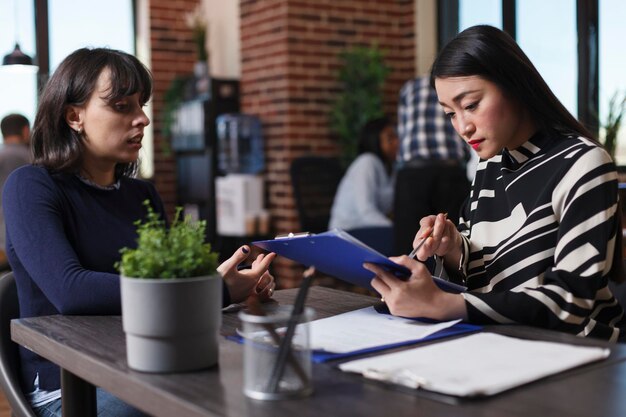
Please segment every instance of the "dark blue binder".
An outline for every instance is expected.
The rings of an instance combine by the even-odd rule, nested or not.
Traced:
[[[308,235],[295,235],[268,240],[251,242],[252,244],[268,251],[273,252],[307,266],[314,266],[319,271],[355,285],[373,290],[370,284],[374,274],[361,266],[366,262],[376,264],[391,272],[400,279],[407,279],[411,272],[406,268],[393,262],[388,258],[360,241],[341,229],[335,229],[324,233]],[[458,293],[464,292],[467,288],[433,276],[437,285],[445,291]]]
[[[462,334],[474,332],[481,330],[482,326],[465,323],[457,323],[451,327],[443,329],[422,339],[410,340],[393,344],[381,345],[354,351],[338,353],[319,350],[313,350],[311,356],[313,363],[323,363],[334,360],[344,359],[352,357],[385,350],[403,346],[418,344],[423,342],[440,339]],[[242,344],[244,339],[240,334],[225,335],[226,339]]]
[[[406,341],[392,344],[382,345],[354,351],[340,353],[315,350],[312,353],[312,361],[315,363],[322,363],[333,360],[343,359],[366,354],[404,346],[417,344],[428,341],[440,339],[462,334],[474,332],[481,330],[483,326],[460,322],[452,326],[420,339]]]

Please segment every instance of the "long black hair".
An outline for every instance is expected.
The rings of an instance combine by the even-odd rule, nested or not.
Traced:
[[[150,99],[152,92],[152,78],[150,72],[136,57],[121,51],[105,48],[83,48],[77,50],[64,59],[47,83],[41,96],[33,128],[31,141],[34,157],[34,164],[41,165],[54,172],[77,173],[80,167],[83,137],[68,126],[65,118],[66,110],[69,105],[81,106],[86,104],[96,87],[97,80],[104,69],[110,70],[110,89],[105,99],[110,102],[139,92],[141,104],[145,104]],[[116,177],[134,175],[137,170],[137,162],[117,164],[115,171]]]
[[[366,153],[367,152],[375,154],[383,163],[388,170],[390,170],[392,165],[384,156],[381,147],[381,134],[384,129],[389,126],[393,126],[390,119],[385,116],[369,120],[362,128],[360,134],[358,146],[358,154]]]
[[[601,146],[593,134],[572,115],[555,96],[532,63],[518,45],[509,35],[497,28],[486,25],[477,25],[469,28],[461,32],[442,49],[431,68],[430,82],[434,89],[436,78],[443,78],[465,76],[479,76],[496,84],[506,96],[515,99],[525,107],[540,130],[563,135],[576,135],[586,137]],[[616,283],[625,281],[622,250],[623,244],[620,203],[618,199],[616,218],[616,235],[612,266],[609,275]]]
[[[550,89],[535,67],[518,45],[508,34],[497,28],[486,25],[477,25],[462,31],[443,48],[432,65],[430,77],[431,86],[435,87],[435,79],[464,76],[479,76],[496,84],[506,96],[515,99],[525,107],[540,130],[565,135],[573,134],[585,137],[598,143],[593,134],[585,127],[567,110]]]

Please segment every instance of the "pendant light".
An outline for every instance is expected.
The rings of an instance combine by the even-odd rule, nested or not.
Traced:
[[[13,2],[14,13],[15,37],[16,41],[14,50],[10,53],[4,56],[3,60],[2,65],[27,65],[32,66],[33,62],[32,58],[21,51],[18,40],[18,24],[19,20],[18,18],[17,7],[14,0]]]
[[[2,65],[34,65],[31,57],[23,53],[20,48],[19,43],[16,43],[14,50],[10,53],[4,56]]]

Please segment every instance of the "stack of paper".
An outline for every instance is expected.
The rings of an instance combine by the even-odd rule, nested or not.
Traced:
[[[310,322],[311,345],[312,349],[338,353],[344,353],[423,339],[439,331],[450,327],[459,322],[459,320],[437,323],[428,323],[379,313],[372,307],[365,308]]]
[[[585,347],[549,342],[525,340],[489,333],[480,333],[461,338],[403,351],[344,363],[340,365],[340,370],[359,373],[369,378],[381,380],[414,388],[421,388],[445,394],[457,396],[481,396],[492,395],[529,382],[591,362],[604,359],[610,354],[609,348]]]
[[[479,330],[480,326],[462,323],[457,320],[438,323],[426,322],[378,313],[373,307],[369,307],[314,321],[307,324],[310,328],[311,341],[310,345],[313,350],[313,360],[318,363],[391,348],[420,342]]]

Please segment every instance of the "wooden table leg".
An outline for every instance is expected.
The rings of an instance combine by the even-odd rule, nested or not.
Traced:
[[[96,387],[79,377],[64,369],[61,369],[62,405],[62,415],[65,417],[97,417]]]

